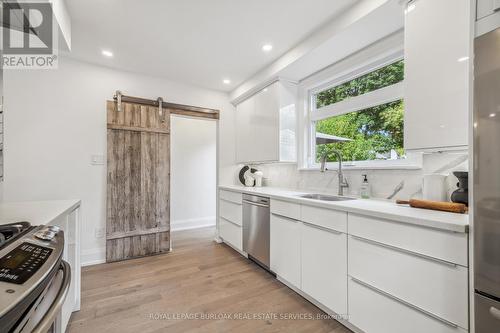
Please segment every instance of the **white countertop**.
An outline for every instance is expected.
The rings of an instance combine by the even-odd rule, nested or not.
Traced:
[[[398,205],[390,201],[371,199],[361,199],[346,201],[338,201],[332,202],[301,198],[298,195],[312,192],[270,187],[264,187],[256,188],[233,185],[220,185],[220,189],[264,196],[277,199],[320,207],[367,215],[373,217],[381,218],[449,231],[463,233],[468,232],[468,227],[469,223],[467,214],[460,214],[413,208],[406,205]]]
[[[26,221],[34,225],[48,224],[59,217],[70,212],[76,208],[81,204],[81,200],[64,200],[42,201],[10,202],[0,203],[0,225],[17,222]]]

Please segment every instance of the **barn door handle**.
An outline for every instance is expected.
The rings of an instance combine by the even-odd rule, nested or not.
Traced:
[[[157,100],[158,104],[158,110],[161,123],[164,123],[165,121],[165,113],[162,106],[163,102],[163,100],[160,96]]]

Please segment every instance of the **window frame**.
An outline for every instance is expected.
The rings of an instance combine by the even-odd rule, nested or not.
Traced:
[[[404,81],[360,95],[347,98],[343,100],[320,108],[316,108],[316,95],[321,92],[335,87],[396,62],[404,59],[403,48],[388,53],[379,54],[363,64],[351,66],[341,74],[332,75],[322,82],[314,79],[304,90],[306,118],[306,133],[304,137],[306,141],[306,154],[301,170],[314,170],[319,169],[319,165],[316,161],[316,121],[342,115],[347,113],[361,111],[368,108],[399,100],[404,98]],[[392,160],[343,161],[343,167],[347,169],[422,169],[422,154],[406,151],[406,159]],[[327,169],[338,169],[338,162],[327,162]]]

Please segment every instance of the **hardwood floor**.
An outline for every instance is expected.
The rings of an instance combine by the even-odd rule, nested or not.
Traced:
[[[74,333],[83,332],[121,332],[243,332],[323,332],[346,333],[350,331],[333,319],[287,319],[291,316],[320,316],[325,314],[274,278],[274,277],[227,246],[213,242],[214,228],[205,228],[172,233],[174,251],[168,254],[107,264],[85,267],[82,271],[82,310],[72,315],[68,332]]]

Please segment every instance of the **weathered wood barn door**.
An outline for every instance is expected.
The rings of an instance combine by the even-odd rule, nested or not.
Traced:
[[[107,101],[107,211],[106,234],[106,258],[108,262],[161,253],[170,251],[170,116],[168,108],[161,110],[157,107],[132,103],[122,103],[119,111],[115,101]]]

